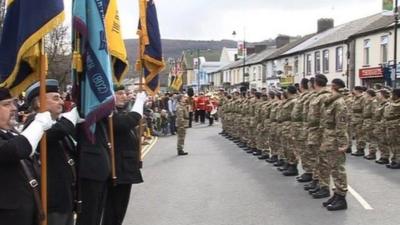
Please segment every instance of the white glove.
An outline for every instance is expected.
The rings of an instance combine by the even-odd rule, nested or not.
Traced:
[[[80,118],[80,116],[78,112],[77,107],[75,107],[69,112],[68,112],[61,114],[61,117],[63,117],[67,119],[68,120],[73,123],[74,127],[78,122],[78,124],[84,122],[84,119]]]
[[[32,152],[30,156],[33,156],[34,153],[38,145],[38,144],[42,137],[45,131],[51,128],[55,122],[51,117],[50,113],[47,111],[48,112],[41,113],[37,113],[34,120],[33,119],[32,123],[20,134],[26,137],[30,144],[32,148]]]
[[[141,92],[137,94],[136,97],[134,105],[131,110],[131,112],[136,112],[143,116],[143,110],[144,104],[147,98],[147,96],[145,92]]]

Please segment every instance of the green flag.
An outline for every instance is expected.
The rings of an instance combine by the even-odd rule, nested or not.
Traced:
[[[383,10],[386,11],[393,11],[394,7],[393,0],[383,0]]]

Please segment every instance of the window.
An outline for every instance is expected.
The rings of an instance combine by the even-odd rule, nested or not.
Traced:
[[[294,58],[294,74],[297,75],[299,71],[299,60],[297,56]]]
[[[343,47],[337,47],[336,50],[336,70],[337,72],[341,72],[343,69]]]
[[[258,66],[258,80],[262,80],[262,66]]]
[[[388,61],[388,35],[385,35],[381,37],[381,62],[383,63],[387,63]]]
[[[256,67],[253,67],[253,81],[256,81]]]
[[[315,72],[316,74],[321,72],[321,58],[319,50],[318,52],[315,52],[315,59],[314,57],[315,62],[314,67],[315,65]]]
[[[364,59],[363,57],[364,63],[363,61],[364,65],[365,66],[369,66],[370,60],[370,39],[365,39],[364,42]]]
[[[306,68],[307,75],[311,75],[311,64],[312,66],[311,58],[311,54],[307,54],[306,58],[307,60],[306,59],[307,63]]]
[[[323,53],[323,73],[329,73],[329,50],[324,50]]]

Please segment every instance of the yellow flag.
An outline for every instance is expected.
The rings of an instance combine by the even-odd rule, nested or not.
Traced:
[[[127,72],[129,67],[127,57],[127,53],[124,41],[122,37],[121,30],[120,20],[118,10],[117,0],[108,0],[108,2],[105,17],[105,25],[109,51],[112,57],[113,73],[113,78],[114,82],[120,84],[123,80]]]

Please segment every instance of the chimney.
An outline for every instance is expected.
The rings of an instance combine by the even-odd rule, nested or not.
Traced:
[[[265,50],[266,48],[267,50],[267,45],[263,44],[258,44],[260,45],[255,45],[255,53],[259,53]]]
[[[318,31],[316,32],[320,33],[330,29],[334,27],[334,20],[331,18],[322,18],[320,19],[319,19],[317,23],[318,23]]]
[[[275,39],[276,47],[276,48],[280,48],[285,45],[289,43],[290,41],[290,36],[284,35],[280,35]]]

